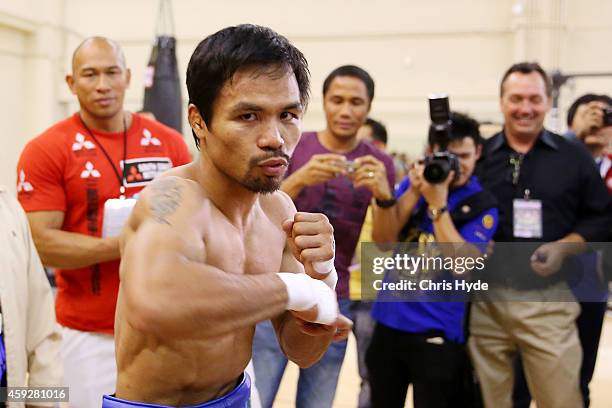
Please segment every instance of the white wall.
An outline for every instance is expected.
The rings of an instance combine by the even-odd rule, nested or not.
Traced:
[[[183,82],[188,59],[197,43],[206,36],[225,26],[248,22],[270,26],[292,40],[308,57],[312,76],[312,100],[305,122],[306,129],[320,129],[325,125],[321,104],[321,86],[326,75],[335,67],[349,63],[357,64],[368,70],[376,80],[377,89],[371,115],[389,125],[391,148],[416,153],[421,149],[428,122],[426,96],[435,90],[450,93],[452,108],[470,113],[480,120],[501,122],[498,106],[499,79],[509,65],[520,60],[539,60],[546,69],[560,68],[563,72],[587,72],[612,71],[612,24],[608,21],[612,11],[612,0],[431,0],[427,2],[412,0],[315,0],[300,3],[270,0],[255,3],[251,0],[214,1],[194,0],[174,0],[173,6],[178,46],[179,71]],[[10,0],[0,4],[0,43],[0,63],[3,69],[2,86],[14,98],[0,101],[0,120],[5,139],[10,135],[9,149],[1,150],[0,183],[14,180],[12,163],[26,140],[79,106],[63,84],[63,76],[69,68],[72,50],[87,35],[107,35],[122,44],[133,73],[133,81],[126,100],[127,108],[135,110],[141,108],[143,92],[142,77],[150,53],[158,4],[157,0]],[[561,117],[574,98],[588,91],[612,93],[612,78],[576,79],[573,86],[564,88],[561,97]]]
[[[561,37],[561,66],[563,71],[569,73],[584,73],[603,72],[612,73],[612,1],[606,0],[593,0],[585,3],[578,0],[567,1],[566,20],[566,29]],[[566,108],[578,97],[588,92],[605,93],[612,96],[612,77],[602,78],[577,78],[562,89],[560,107]],[[565,111],[561,119],[565,125]]]
[[[0,183],[14,191],[16,175],[15,167],[19,156],[26,142],[62,116],[57,90],[60,85],[58,79],[63,71],[61,67],[65,53],[61,43],[62,34],[66,31],[62,25],[63,13],[63,0],[11,0],[0,2],[0,64],[2,75],[0,82],[3,96],[0,100],[0,139],[2,143],[0,150]]]
[[[0,153],[0,184],[5,185],[14,191],[15,179],[15,167],[17,159],[25,141],[24,124],[26,107],[24,103],[16,103],[16,99],[23,95],[26,81],[24,74],[25,66],[24,50],[27,36],[19,30],[0,24],[0,66],[4,78],[10,78],[10,80],[1,80],[2,97],[0,97],[0,138],[1,142]]]
[[[240,0],[225,2],[181,0],[173,2],[179,48],[179,68],[182,78],[192,49],[207,35],[225,26],[250,22],[269,26],[291,39],[305,54],[309,62],[312,75],[312,100],[305,122],[305,128],[320,129],[325,125],[321,102],[321,88],[325,76],[337,66],[349,63],[360,65],[374,76],[377,88],[371,116],[382,119],[389,127],[392,147],[408,150],[419,150],[427,125],[427,95],[433,91],[446,91],[451,95],[454,108],[470,112],[482,119],[498,119],[496,104],[489,103],[496,92],[497,78],[512,60],[510,56],[513,44],[508,0],[494,2],[483,0],[462,1],[434,0],[428,8],[418,1],[388,0],[374,3],[365,1],[314,1],[297,6],[284,1],[270,0],[253,7],[252,1]],[[128,103],[138,107],[142,98],[142,75],[149,53],[156,13],[156,3],[145,0],[95,2],[78,0],[67,0],[66,20],[75,31],[87,35],[102,33],[118,40],[126,49],[127,58],[133,69],[133,85],[128,95]],[[126,28],[133,25],[134,15],[142,16],[142,24],[138,24],[138,30]],[[118,9],[123,11],[112,15],[112,26],[105,18],[96,19]]]

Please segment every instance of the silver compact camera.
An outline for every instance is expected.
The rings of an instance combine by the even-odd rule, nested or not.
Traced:
[[[342,161],[342,165],[345,169],[349,175],[351,175],[355,173],[359,166],[359,165],[357,162],[348,160],[343,162]]]

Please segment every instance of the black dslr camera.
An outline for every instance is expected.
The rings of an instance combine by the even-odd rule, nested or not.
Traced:
[[[445,151],[451,138],[450,135],[452,123],[450,115],[449,100],[447,94],[432,94],[429,98],[429,103],[431,123],[430,142],[433,140],[435,144],[439,145],[442,151],[425,157],[424,164],[424,177],[429,183],[434,184],[442,183],[447,178],[450,171],[455,171],[455,179],[459,174],[459,165],[457,157],[453,154]]]
[[[453,154],[445,151],[443,152],[439,152],[425,157],[424,164],[425,166],[423,176],[430,184],[436,184],[444,182],[451,170],[455,172],[455,178],[459,173],[458,158]]]

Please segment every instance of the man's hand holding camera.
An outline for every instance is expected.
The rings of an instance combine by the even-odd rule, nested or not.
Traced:
[[[593,144],[602,144],[599,134],[600,130],[607,125],[606,117],[606,108],[610,109],[603,101],[593,101],[589,103],[579,106],[576,114],[578,121],[575,121],[575,128],[576,135],[588,145]]]
[[[335,178],[340,175],[347,173],[346,167],[342,164],[347,161],[344,156],[337,154],[316,154],[311,157],[309,161],[294,174],[294,177],[298,179],[302,187],[315,186]]]
[[[353,184],[355,188],[366,187],[373,195],[375,199],[382,201],[388,201],[393,199],[393,195],[390,189],[385,166],[382,162],[371,155],[368,155],[357,158],[355,161],[355,170],[352,176],[353,180]]]
[[[369,189],[377,200],[388,201],[393,199],[393,195],[389,185],[385,166],[381,161],[370,155],[360,157],[353,161],[347,160],[345,156],[337,154],[318,154],[312,156],[310,160],[302,167],[286,180],[290,186],[288,186],[283,190],[293,196],[306,187],[318,185],[338,177],[343,176],[349,177],[352,181],[355,188],[365,187]]]
[[[424,174],[425,166],[421,160],[413,164],[408,174],[410,181],[410,186],[409,193],[424,197],[429,206],[438,209],[446,206],[448,197],[449,186],[454,181],[455,173],[452,169],[442,183],[431,184],[425,179]]]

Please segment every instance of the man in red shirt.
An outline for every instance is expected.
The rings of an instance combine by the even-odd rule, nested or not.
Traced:
[[[119,233],[134,201],[132,197],[157,175],[172,167],[190,162],[189,152],[180,134],[162,124],[123,110],[124,94],[130,83],[130,73],[119,45],[107,38],[93,37],[82,42],[73,54],[72,73],[66,76],[66,81],[72,93],[78,96],[80,111],[57,123],[29,142],[22,153],[17,168],[17,187],[19,200],[27,213],[36,245],[44,265],[56,268],[57,293],[56,312],[63,333],[62,355],[64,360],[66,385],[70,387],[71,407],[99,407],[103,394],[114,392],[116,372],[113,333],[115,309],[119,282]]]

